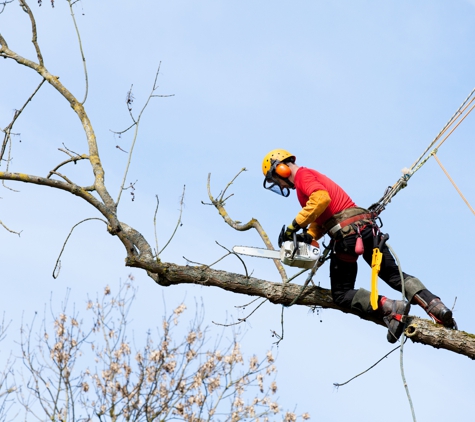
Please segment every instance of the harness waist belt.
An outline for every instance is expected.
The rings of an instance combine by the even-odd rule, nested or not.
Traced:
[[[347,226],[355,222],[362,220],[372,220],[374,216],[370,213],[365,213],[367,214],[360,214],[349,218],[342,221],[334,226],[328,230],[328,232],[331,236],[335,235],[338,231]]]

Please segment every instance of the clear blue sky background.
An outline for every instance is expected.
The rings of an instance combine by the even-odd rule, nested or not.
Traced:
[[[215,240],[229,248],[236,244],[261,246],[257,233],[232,231],[213,208],[200,203],[207,200],[206,182],[209,171],[215,196],[244,166],[248,169],[229,190],[234,194],[226,206],[232,218],[245,222],[255,216],[274,240],[283,224],[289,223],[300,209],[294,194],[286,200],[262,189],[261,159],[271,148],[286,148],[298,157],[298,164],[316,168],[339,182],[359,206],[369,206],[415,161],[474,87],[475,1],[247,1],[82,1],[75,6],[89,73],[89,93],[86,108],[95,128],[111,194],[116,198],[128,157],[115,146],[130,150],[131,133],[118,138],[110,130],[124,130],[130,123],[125,103],[126,94],[133,83],[135,112],[139,110],[149,93],[160,61],[159,94],[175,94],[174,98],[155,98],[145,113],[127,183],[136,181],[134,202],[126,190],[119,213],[121,220],[141,231],[153,245],[154,195],[159,195],[159,241],[162,246],[175,228],[183,185],[187,186],[182,226],[162,257],[166,261],[185,264],[183,256],[195,262],[212,263],[224,253]],[[22,314],[27,321],[52,297],[59,303],[69,286],[72,300],[79,305],[108,283],[113,289],[131,272],[140,284],[139,303],[133,314],[136,336],[159,323],[166,303],[169,311],[183,299],[193,308],[194,299],[205,301],[205,322],[216,333],[211,321],[222,322],[244,316],[233,307],[249,302],[249,298],[214,289],[189,286],[159,287],[141,271],[124,267],[124,250],[98,221],[81,225],[74,233],[63,256],[61,276],[55,281],[51,276],[55,261],[72,224],[98,213],[76,197],[52,189],[6,183],[20,193],[1,188],[0,219],[12,229],[23,232],[20,238],[0,228],[2,281],[0,308],[13,323],[8,338],[15,338]],[[284,408],[310,412],[313,420],[332,422],[350,420],[394,422],[411,419],[396,352],[367,374],[338,390],[332,387],[369,367],[391,349],[384,328],[335,311],[324,310],[317,315],[300,306],[285,310],[285,339],[276,351],[280,402]],[[456,297],[455,316],[461,329],[475,334],[473,258],[474,217],[432,158],[382,214],[385,229],[405,271],[417,276],[451,307]],[[475,366],[467,357],[408,342],[405,347],[404,366],[418,421],[475,419]],[[63,98],[46,85],[18,121],[13,145],[11,171],[45,175],[66,156],[57,150],[64,145],[80,154],[88,152],[78,119]],[[53,10],[46,0],[41,8],[32,2],[46,66],[81,100],[84,94],[84,80],[80,53],[66,1],[57,1]],[[470,116],[445,143],[438,155],[467,198],[475,204],[474,169],[473,165],[475,116]],[[5,127],[41,79],[33,72],[4,59],[0,64],[0,127]],[[271,330],[280,331],[280,307],[266,303],[244,327],[243,352],[262,354],[272,346]],[[12,49],[29,58],[35,59],[27,15],[13,2],[0,17],[0,31]],[[279,282],[273,262],[250,258],[245,261],[256,277]],[[77,183],[90,184],[93,180],[86,162],[69,167],[68,173]],[[241,273],[239,261],[230,257],[216,267]],[[369,287],[370,272],[362,262],[357,286]],[[316,277],[322,286],[329,287],[327,264]],[[0,363],[7,358],[11,343],[2,343]],[[381,283],[379,291],[391,297],[399,296]],[[420,308],[413,307],[412,314],[425,316]]]

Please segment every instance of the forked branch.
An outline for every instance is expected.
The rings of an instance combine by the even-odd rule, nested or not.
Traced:
[[[211,193],[210,184],[210,180],[211,174],[208,174],[208,181],[207,185],[208,191],[208,195],[212,204],[218,211],[221,216],[227,224],[236,230],[241,231],[246,231],[254,228],[258,233],[268,250],[275,250],[268,236],[257,219],[251,219],[248,223],[243,224],[230,218],[224,206],[227,198],[224,198],[226,191],[241,173],[247,169],[243,168],[239,172],[226,187],[220,195],[218,199],[215,199]],[[287,274],[280,260],[274,260],[274,262],[283,282],[287,282]]]

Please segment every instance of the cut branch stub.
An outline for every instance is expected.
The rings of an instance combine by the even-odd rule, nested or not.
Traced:
[[[440,325],[435,324],[431,321],[422,319],[415,317],[411,317],[406,328],[406,336],[414,342],[424,344],[428,344],[436,348],[444,349],[467,356],[472,359],[475,359],[475,335],[463,331],[447,329]]]

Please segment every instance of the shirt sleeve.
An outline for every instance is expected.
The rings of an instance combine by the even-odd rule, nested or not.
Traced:
[[[331,199],[328,192],[325,190],[317,190],[310,194],[309,198],[306,204],[299,213],[296,217],[295,220],[299,226],[304,227],[314,222],[318,216],[319,216],[323,213],[330,203]]]

